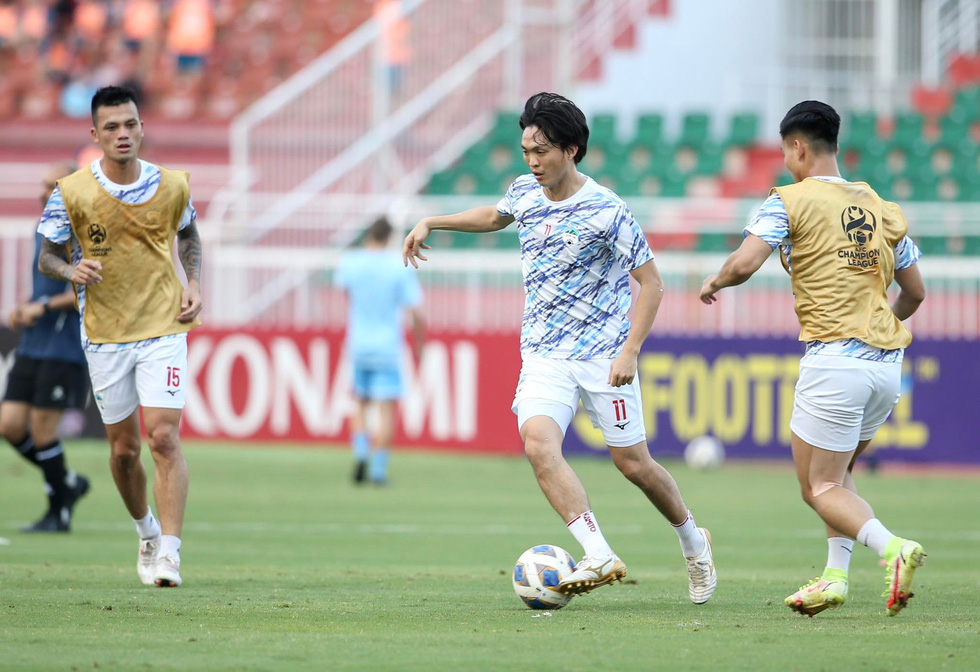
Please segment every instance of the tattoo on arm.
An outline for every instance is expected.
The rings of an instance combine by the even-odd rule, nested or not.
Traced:
[[[64,246],[45,238],[42,243],[42,248],[39,257],[39,270],[44,274],[55,279],[65,281],[70,281],[73,275],[73,266],[69,263],[65,261],[64,254],[65,256]]]
[[[201,267],[201,240],[195,223],[193,223],[178,232],[178,256],[189,281],[193,280],[200,283]]]

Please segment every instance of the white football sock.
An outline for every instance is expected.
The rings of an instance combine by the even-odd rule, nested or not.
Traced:
[[[873,518],[865,523],[858,532],[857,539],[858,543],[866,546],[882,557],[885,549],[888,544],[894,536],[877,518]]]
[[[613,551],[604,538],[593,512],[590,510],[583,513],[568,523],[567,527],[584,549],[585,555],[593,557],[606,557],[614,555]]]
[[[684,522],[678,525],[671,524],[678,536],[682,550],[684,556],[689,558],[698,556],[703,552],[705,545],[705,540],[697,529],[695,521],[690,511],[688,511],[688,515]]]
[[[828,557],[826,569],[837,569],[847,573],[849,569],[849,564],[852,554],[854,544],[854,540],[843,537],[830,537],[828,540]]]
[[[171,535],[162,535],[159,556],[169,556],[179,560],[179,552],[181,544],[181,538]]]
[[[138,533],[141,539],[146,539],[160,536],[161,530],[159,523],[153,515],[149,508],[146,516],[141,519],[134,519]]]

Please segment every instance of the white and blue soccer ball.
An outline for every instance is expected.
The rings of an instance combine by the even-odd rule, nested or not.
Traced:
[[[527,606],[533,609],[552,610],[559,609],[568,604],[573,596],[559,593],[556,588],[559,582],[571,574],[575,569],[575,562],[569,553],[560,547],[552,545],[537,545],[522,553],[516,563],[513,574],[513,586],[516,593]]]
[[[725,450],[723,444],[716,438],[710,435],[704,435],[691,440],[687,445],[684,452],[684,459],[688,466],[696,470],[708,470],[720,467],[725,458]]]

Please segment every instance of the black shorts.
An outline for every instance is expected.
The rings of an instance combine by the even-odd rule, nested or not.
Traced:
[[[54,360],[46,360],[17,356],[13,365],[8,374],[4,401],[24,402],[35,408],[48,409],[84,409],[89,389],[88,369],[83,365]]]

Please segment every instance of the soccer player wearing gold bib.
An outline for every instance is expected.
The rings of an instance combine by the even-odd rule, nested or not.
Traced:
[[[115,482],[140,536],[137,573],[144,585],[180,586],[180,539],[188,486],[188,474],[178,432],[185,395],[187,332],[199,325],[201,246],[186,173],[170,170],[138,159],[144,129],[133,92],[121,87],[108,87],[98,90],[92,100],[93,136],[104,156],[60,181],[46,204],[39,231],[45,238],[39,261],[40,271],[54,278],[71,281],[75,287],[81,321],[81,337],[95,396],[111,444],[111,469]],[[151,453],[155,463],[154,494],[160,520],[154,517],[148,503],[146,476],[141,460],[140,406]],[[178,279],[171,252],[176,237],[179,258],[189,282],[185,288]],[[71,261],[67,263],[61,254],[67,244]]]
[[[791,279],[805,352],[801,362],[791,422],[793,455],[804,501],[816,511],[826,525],[829,549],[827,566],[822,575],[785,599],[786,606],[808,616],[842,605],[847,597],[847,574],[854,539],[873,550],[887,562],[886,613],[893,617],[907,605],[914,570],[922,564],[925,556],[921,544],[893,535],[876,517],[870,505],[858,495],[851,471],[856,457],[864,451],[899,399],[903,353],[913,338],[902,321],[910,317],[924,298],[923,282],[916,263],[922,254],[907,235],[908,225],[899,205],[882,200],[867,183],[844,181],[837,166],[839,116],[833,108],[819,101],[805,101],[791,108],[779,126],[785,165],[796,184],[775,188],[744,232],[744,241],[716,274],[705,279],[700,293],[702,301],[711,306],[721,289],[746,282],[777,247]],[[889,306],[886,291],[894,280],[901,288],[896,300]]]

